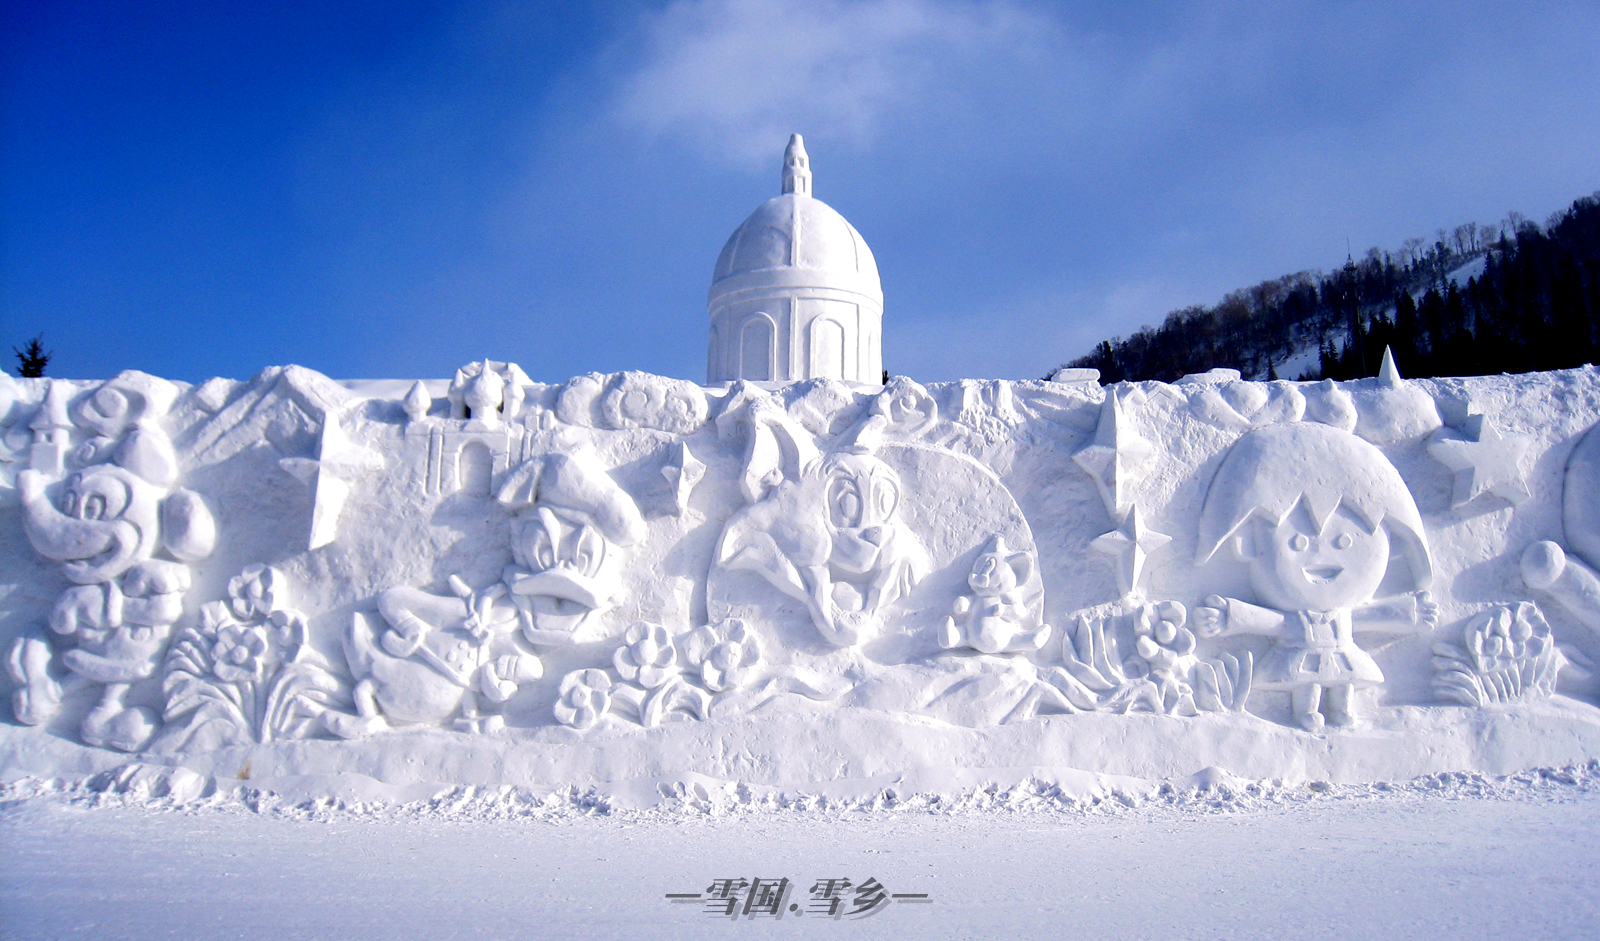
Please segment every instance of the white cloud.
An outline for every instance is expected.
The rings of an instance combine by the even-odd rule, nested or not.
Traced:
[[[646,19],[630,41],[627,56],[642,63],[622,80],[612,112],[623,123],[655,133],[688,136],[717,156],[737,162],[766,161],[791,131],[802,129],[847,146],[871,147],[897,112],[910,109],[922,116],[942,106],[959,107],[963,81],[1004,63],[1037,60],[1055,27],[1051,20],[1007,0],[958,3],[945,0],[679,0]]]

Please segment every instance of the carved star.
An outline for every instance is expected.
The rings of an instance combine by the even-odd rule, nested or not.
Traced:
[[[1497,496],[1512,504],[1518,504],[1531,496],[1518,463],[1530,442],[1525,435],[1502,436],[1484,415],[1471,415],[1464,421],[1460,434],[1442,427],[1432,435],[1427,447],[1429,454],[1455,472],[1452,507],[1458,508],[1487,493]]]
[[[1153,445],[1138,434],[1123,405],[1123,396],[1112,389],[1106,395],[1093,441],[1074,454],[1073,460],[1093,478],[1112,519],[1122,519],[1128,511],[1130,486],[1142,477],[1140,470],[1154,452]]]
[[[382,468],[384,463],[381,456],[352,441],[342,427],[339,413],[330,410],[325,416],[316,458],[286,458],[279,461],[281,468],[313,489],[313,515],[308,548],[313,550],[333,542],[337,535],[339,519],[350,491],[350,482],[367,472]]]
[[[1128,511],[1118,528],[1095,538],[1091,543],[1092,548],[1116,557],[1116,564],[1119,586],[1124,596],[1135,594],[1148,555],[1169,543],[1172,537],[1149,528],[1135,504]]]
[[[706,470],[706,465],[692,454],[686,442],[679,442],[675,452],[661,469],[661,473],[667,480],[673,492],[678,515],[683,517],[688,511],[690,497],[694,488],[704,477]]]

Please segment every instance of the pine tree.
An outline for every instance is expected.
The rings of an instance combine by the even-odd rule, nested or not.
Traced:
[[[1600,193],[1576,201],[1542,227],[1516,215],[1495,225],[1464,225],[1429,242],[1410,238],[1396,259],[1374,250],[1328,274],[1302,272],[1229,294],[1215,306],[1197,305],[1171,312],[1160,327],[1144,327],[1125,339],[1107,340],[1067,366],[1100,368],[1105,383],[1120,379],[1169,381],[1216,366],[1235,366],[1257,374],[1309,345],[1321,353],[1306,377],[1345,379],[1374,374],[1385,345],[1390,346],[1403,373],[1410,378],[1563,368],[1600,359]],[[1462,285],[1448,275],[1474,254],[1483,257],[1483,271]]]
[[[42,333],[33,338],[21,349],[13,347],[18,363],[18,376],[22,378],[36,378],[44,376],[53,351],[46,352],[42,347]]]

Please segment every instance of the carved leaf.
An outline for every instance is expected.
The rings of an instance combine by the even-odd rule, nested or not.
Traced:
[[[251,739],[251,728],[237,691],[231,684],[221,683],[212,675],[209,638],[193,628],[186,628],[169,649],[163,680],[164,705],[163,714],[165,722],[174,728],[170,742],[180,749],[206,724],[220,724],[228,728],[224,738]]]
[[[1075,681],[1087,689],[1096,692],[1106,692],[1116,688],[1114,684],[1086,664],[1069,660],[1064,662],[1064,667]]]
[[[338,680],[313,662],[287,664],[272,680],[261,719],[260,740],[264,742],[303,736],[314,720],[327,710],[340,688]]]
[[[1065,637],[1063,645],[1063,663],[1076,679],[1090,689],[1103,693],[1130,685],[1130,677],[1118,662],[1119,658],[1115,641],[1105,635],[1109,619],[1080,617],[1068,644]]]
[[[784,691],[778,677],[769,675],[745,687],[729,689],[712,697],[705,713],[710,718],[722,718],[752,713],[774,699]]]
[[[1241,657],[1235,658],[1228,654],[1223,654],[1223,660],[1231,664],[1233,668],[1232,681],[1234,689],[1232,701],[1233,711],[1243,712],[1248,701],[1253,683],[1254,654],[1250,651],[1244,651]]]
[[[237,704],[222,694],[215,686],[200,679],[191,678],[186,682],[177,684],[170,694],[164,714],[166,722],[173,722],[211,703],[222,709],[235,720],[241,729],[248,729],[247,723]]]
[[[611,686],[609,690],[612,711],[628,716],[643,725],[644,724],[643,713],[645,700],[648,694],[646,690],[627,683],[616,683]],[[618,706],[623,707],[619,712]]]
[[[799,694],[815,701],[824,702],[836,699],[852,688],[854,684],[844,678],[826,675],[803,667],[791,666],[776,667],[773,674],[777,681],[778,689]]]
[[[1487,699],[1484,689],[1476,675],[1464,670],[1452,670],[1435,675],[1434,684],[1436,694],[1442,698],[1473,706],[1482,705]]]
[[[1197,708],[1203,711],[1221,712],[1226,710],[1231,697],[1223,695],[1221,687],[1228,682],[1225,671],[1219,671],[1211,661],[1200,661],[1194,667],[1195,687],[1195,701]]]
[[[1067,698],[1063,692],[1053,684],[1041,681],[1032,684],[1017,706],[1000,721],[1002,725],[1031,718],[1051,708],[1060,713],[1075,714],[1082,710]]]
[[[1077,710],[1086,711],[1096,711],[1101,704],[1095,690],[1087,685],[1074,674],[1058,668],[1047,674],[1047,678],[1062,694],[1064,699]],[[1099,687],[1101,692],[1110,689],[1109,684]],[[1104,679],[1094,675],[1103,684]]]
[[[184,631],[171,646],[165,663],[166,677],[164,681],[164,688],[172,682],[175,675],[203,676],[210,671],[209,656],[205,648],[193,631]]]
[[[639,712],[641,724],[647,727],[657,726],[669,714],[676,709],[685,711],[702,720],[706,718],[710,697],[706,692],[684,682],[681,678],[676,676],[646,695]]]

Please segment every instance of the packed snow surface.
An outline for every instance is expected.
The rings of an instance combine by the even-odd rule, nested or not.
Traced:
[[[1032,783],[946,795],[880,793],[870,800],[788,795],[748,800],[685,792],[643,809],[618,809],[587,791],[534,796],[514,789],[455,789],[407,804],[296,803],[248,789],[185,804],[105,784],[24,779],[0,790],[0,832],[9,862],[0,875],[0,921],[6,938],[603,938],[806,937],[1297,938],[1590,938],[1600,917],[1600,859],[1592,835],[1600,825],[1600,762],[1502,777],[1443,773],[1393,785],[1251,783],[1218,773],[1083,801]],[[789,879],[798,910],[781,918],[710,915],[703,900],[670,901],[669,893],[704,894],[717,879]],[[889,900],[865,917],[832,919],[808,911],[809,892],[819,879],[877,880],[887,894],[926,894],[928,902]]]

